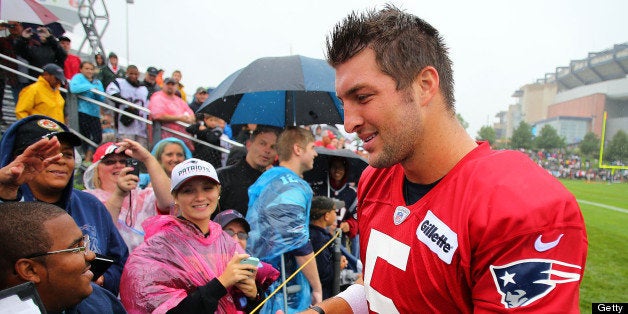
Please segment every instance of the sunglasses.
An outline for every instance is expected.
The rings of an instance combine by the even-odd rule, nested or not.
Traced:
[[[117,163],[124,165],[126,165],[126,159],[104,159],[100,161],[105,165],[109,166],[113,165]]]
[[[235,232],[229,229],[223,230],[232,237],[237,234],[238,239],[243,240],[247,240],[249,236],[248,235],[247,233],[243,232],[239,232],[235,233]]]

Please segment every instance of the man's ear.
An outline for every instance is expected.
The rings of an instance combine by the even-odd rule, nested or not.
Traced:
[[[439,75],[437,71],[433,66],[427,66],[421,70],[415,79],[413,84],[414,92],[418,94],[421,100],[421,105],[423,105],[430,102],[435,95],[439,93],[440,89],[440,80]]]
[[[36,284],[40,283],[44,276],[45,268],[42,264],[31,259],[21,258],[14,264],[15,270],[15,274],[21,279],[25,281],[30,281]]]
[[[293,154],[297,156],[300,156],[301,154],[301,148],[298,144],[294,144],[293,147]]]

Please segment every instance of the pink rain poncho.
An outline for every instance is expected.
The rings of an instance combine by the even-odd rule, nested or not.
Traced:
[[[193,223],[167,215],[149,217],[143,224],[146,240],[132,252],[124,268],[120,286],[120,296],[123,304],[129,313],[164,313],[179,304],[185,297],[221,274],[235,253],[244,253],[242,247],[238,244],[214,222],[209,221],[209,236],[205,237]],[[229,287],[228,294],[220,299],[216,313],[236,313],[234,298],[242,296],[241,292]],[[267,264],[258,270],[256,281],[258,286],[266,287],[278,277],[278,272]]]

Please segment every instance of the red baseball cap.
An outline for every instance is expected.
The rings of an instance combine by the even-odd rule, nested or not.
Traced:
[[[95,152],[93,156],[92,162],[95,163],[101,160],[106,156],[110,154],[114,154],[116,149],[120,147],[114,144],[114,142],[107,142],[98,147]]]

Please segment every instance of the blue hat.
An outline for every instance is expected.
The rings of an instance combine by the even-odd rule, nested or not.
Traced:
[[[66,80],[64,72],[62,68],[57,65],[53,63],[50,63],[45,65],[42,69],[45,72],[54,75],[61,83],[66,84]]]
[[[247,233],[250,232],[250,225],[242,215],[242,214],[235,210],[230,209],[221,212],[217,214],[213,221],[221,225],[222,228],[224,228],[230,223],[237,220],[242,223]]]

